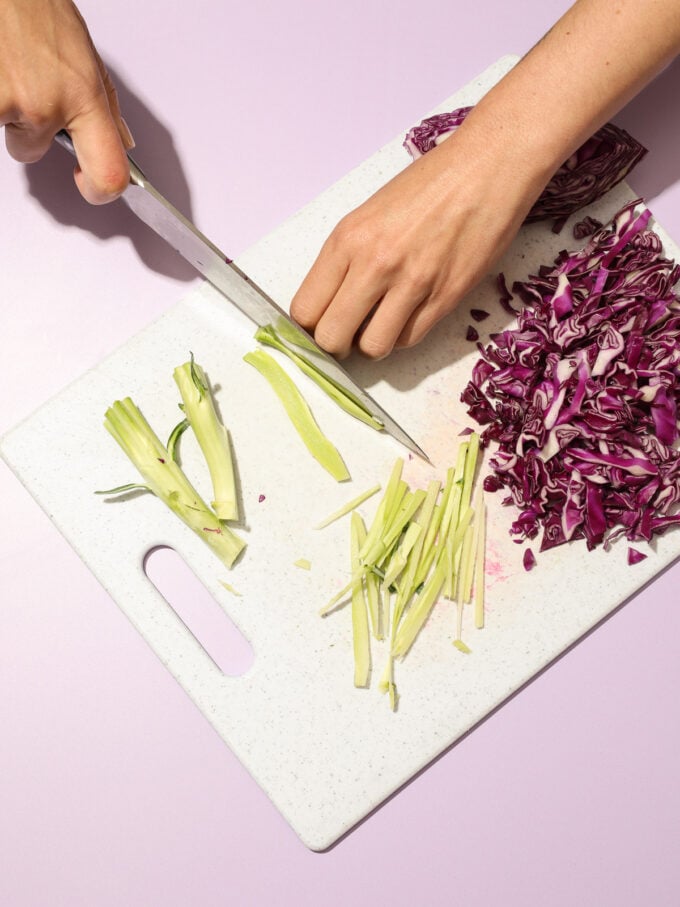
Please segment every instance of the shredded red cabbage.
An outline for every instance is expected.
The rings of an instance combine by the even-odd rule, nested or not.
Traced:
[[[532,570],[536,565],[537,561],[531,549],[527,547],[524,552],[523,559],[523,564],[524,568],[527,572]]]
[[[526,222],[549,218],[555,219],[554,231],[559,233],[569,215],[583,206],[593,203],[623,179],[647,153],[647,149],[621,128],[608,122],[582,145],[561,165],[529,212]],[[438,114],[424,120],[408,132],[403,144],[414,160],[422,156],[451,135],[465,119],[473,107],[461,107],[449,113]]]
[[[647,558],[647,555],[629,546],[627,559],[628,565],[633,565],[638,563],[642,561]]]
[[[573,230],[573,235],[576,240],[582,240],[591,235],[603,226],[602,222],[590,216],[586,216],[585,218],[574,225]]]
[[[509,490],[503,503],[516,505],[520,511],[510,530],[518,541],[535,538],[542,530],[541,551],[572,539],[585,538],[589,549],[623,535],[630,541],[648,540],[680,522],[675,504],[680,500],[680,452],[676,449],[680,395],[680,296],[673,290],[680,277],[680,266],[664,257],[660,237],[648,228],[649,209],[638,210],[639,200],[624,206],[609,224],[596,232],[585,247],[576,253],[560,252],[552,267],[541,267],[538,274],[512,287],[524,304],[515,328],[496,334],[489,345],[478,344],[482,356],[473,367],[472,378],[461,396],[471,416],[484,427],[481,443],[498,442],[498,450],[489,462],[493,470],[483,483],[486,491]]]
[[[479,339],[479,333],[472,325],[468,325],[466,333],[466,340],[474,342]]]
[[[485,310],[473,308],[470,310],[470,314],[473,320],[479,323],[483,321],[489,317],[490,313]]]

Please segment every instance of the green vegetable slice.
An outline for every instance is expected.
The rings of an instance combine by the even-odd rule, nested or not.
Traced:
[[[239,510],[231,448],[228,433],[217,414],[208,381],[203,369],[194,359],[192,354],[191,359],[175,369],[173,376],[181,394],[185,416],[193,431],[207,463],[213,487],[214,498],[212,506],[219,519],[234,521],[239,519]]]
[[[203,500],[164,446],[130,397],[115,402],[106,412],[104,425],[142,475],[148,489],[161,500],[214,551],[226,566],[231,567],[245,546],[245,542],[225,526]],[[127,486],[121,486],[118,491],[125,491]]]
[[[479,629],[484,628],[484,594],[485,590],[484,581],[486,534],[486,511],[483,494],[482,485],[477,492],[475,503],[475,521],[479,524],[478,529],[476,555],[474,587],[474,605],[475,627]]]
[[[338,481],[345,481],[351,477],[337,449],[323,433],[317,424],[306,402],[292,380],[282,367],[268,354],[262,350],[256,350],[246,354],[243,360],[258,370],[269,383],[281,401],[290,419],[305,445],[315,459]]]
[[[381,490],[381,485],[377,484],[354,498],[316,525],[314,528],[319,529],[325,528],[338,519],[357,508],[361,504]]]
[[[367,604],[362,579],[355,580],[352,586],[352,618],[354,661],[354,686],[359,687],[368,687],[370,672],[370,647],[369,626]],[[363,522],[359,514],[354,510],[351,520],[351,543],[350,547],[352,570],[356,570],[360,565],[359,558],[359,551],[366,532]]]
[[[294,362],[299,369],[309,377],[346,412],[379,431],[384,430],[384,425],[369,412],[360,399],[318,368],[314,363],[297,351],[290,349],[271,324],[258,328],[255,334],[255,339],[261,343],[277,349]],[[305,336],[301,334],[301,340],[291,340],[301,346],[305,346],[305,341],[309,342]]]

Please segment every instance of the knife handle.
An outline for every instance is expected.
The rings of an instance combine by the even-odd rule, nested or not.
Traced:
[[[145,174],[130,155],[126,153],[128,159],[130,170],[130,183],[139,186],[143,187],[147,181]],[[55,134],[55,141],[77,158],[76,152],[70,135],[64,128]]]

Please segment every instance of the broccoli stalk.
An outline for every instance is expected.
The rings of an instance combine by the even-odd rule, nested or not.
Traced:
[[[132,400],[128,397],[115,403],[106,411],[104,425],[123,450],[142,476],[146,485],[133,487],[146,489],[158,497],[215,552],[227,567],[231,567],[245,546],[245,542],[225,526],[201,498]],[[103,494],[117,494],[133,486],[122,487],[96,493]]]
[[[229,434],[217,415],[208,383],[204,370],[195,362],[192,355],[191,360],[174,369],[174,378],[182,397],[184,414],[194,433],[207,463],[213,487],[214,498],[212,506],[219,520],[239,520],[239,512]]]

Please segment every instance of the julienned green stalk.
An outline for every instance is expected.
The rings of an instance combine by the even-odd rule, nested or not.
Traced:
[[[380,484],[376,484],[351,500],[317,524],[314,528],[318,530],[326,527],[338,519],[355,509],[366,500],[381,490]]]
[[[295,384],[283,368],[266,352],[259,349],[248,353],[243,357],[246,362],[256,368],[269,383],[281,401],[290,419],[302,440],[314,458],[338,481],[344,481],[351,478],[339,452],[318,426],[307,404]]]
[[[191,360],[177,367],[174,371],[173,376],[182,397],[184,414],[192,429],[206,461],[212,482],[214,499],[211,506],[220,520],[235,521],[239,519],[239,510],[230,441],[228,433],[217,414],[206,375],[202,367],[191,356]]]
[[[272,325],[257,328],[255,339],[265,345],[275,348],[287,356],[330,397],[345,411],[378,431],[384,430],[384,425],[375,418],[358,398],[321,370],[305,356],[287,346],[284,340]],[[298,345],[304,346],[303,340],[297,340]],[[308,338],[301,336],[305,340]]]
[[[146,488],[159,498],[212,549],[227,567],[231,567],[245,546],[245,542],[223,525],[215,514],[201,498],[130,397],[115,402],[106,412],[104,425],[143,477]],[[110,492],[98,492],[113,494],[120,490],[116,488]]]
[[[370,672],[370,645],[368,611],[363,580],[359,577],[352,586],[352,617],[354,660],[354,686],[359,687],[368,687]],[[351,519],[350,544],[351,554],[351,561],[353,572],[359,565],[359,550],[365,538],[366,530],[362,519],[357,511],[353,511]]]
[[[470,654],[470,650],[460,637],[465,606],[471,599],[474,579],[476,626],[483,626],[483,582],[485,534],[484,504],[482,490],[478,488],[472,505],[472,495],[479,449],[479,436],[473,435],[460,445],[455,465],[448,470],[444,487],[437,479],[430,482],[426,491],[411,491],[401,477],[403,461],[396,462],[367,533],[358,512],[353,511],[352,550],[350,582],[321,610],[324,615],[349,598],[352,608],[355,666],[363,680],[370,655],[366,650],[368,640],[367,602],[375,632],[375,603],[377,599],[381,635],[389,640],[386,665],[378,685],[380,691],[389,693],[391,707],[395,710],[398,698],[394,675],[394,659],[403,659],[417,638],[434,606],[443,597],[452,597],[457,587],[457,624],[454,645],[460,652]]]

